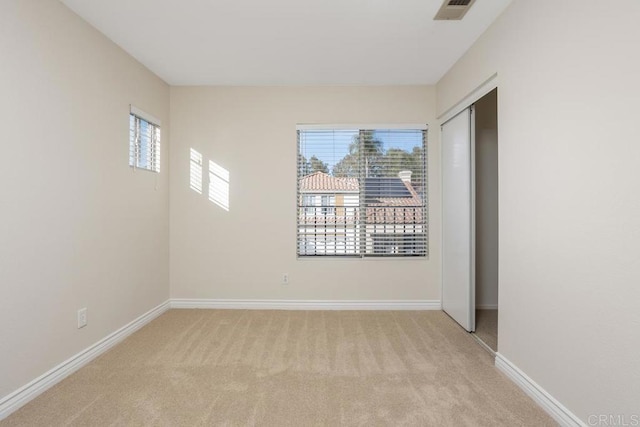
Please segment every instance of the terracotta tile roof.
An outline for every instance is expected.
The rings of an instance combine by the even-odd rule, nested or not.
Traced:
[[[388,197],[385,189],[379,184],[373,183],[371,193],[375,192],[378,196],[385,193],[385,197],[366,197],[367,203],[365,224],[423,224],[423,214],[422,199],[408,180],[393,183],[394,187],[391,193],[402,194],[403,197]],[[300,188],[302,192],[325,191],[358,191],[358,180],[354,178],[337,178],[321,172],[316,172],[300,179]],[[328,225],[339,224],[348,225],[353,224],[359,219],[359,212],[357,208],[353,215],[306,215],[302,212],[299,219],[301,225]],[[402,187],[403,192],[398,190],[398,186]]]
[[[308,175],[307,175],[300,179],[300,190],[305,192],[322,191],[349,192],[358,192],[359,190],[358,182],[357,178],[347,178],[335,177],[319,171]]]

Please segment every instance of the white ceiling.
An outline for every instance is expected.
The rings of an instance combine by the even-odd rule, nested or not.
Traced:
[[[443,0],[60,0],[65,4],[171,85],[376,85],[435,84],[507,6],[512,0],[478,0],[462,21],[432,21]]]

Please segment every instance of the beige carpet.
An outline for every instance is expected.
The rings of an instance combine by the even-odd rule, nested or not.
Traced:
[[[149,425],[168,426],[223,425],[305,426],[309,425],[410,426],[544,426],[556,425],[541,409],[494,367],[491,356],[444,313],[437,311],[420,312],[171,310],[104,355],[31,402],[2,422],[1,426],[54,426]]]
[[[479,338],[495,352],[497,352],[498,336],[498,310],[489,310],[484,309],[480,310],[476,310],[476,328],[475,335]]]

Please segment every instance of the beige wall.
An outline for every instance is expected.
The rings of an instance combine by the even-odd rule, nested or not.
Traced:
[[[489,308],[497,306],[498,301],[498,160],[497,117],[497,93],[495,89],[475,103],[475,158],[476,196],[476,306],[480,308]]]
[[[497,71],[498,75],[499,134],[500,260],[500,311],[499,328],[500,352],[584,421],[592,414],[637,414],[640,397],[640,311],[637,306],[640,299],[640,197],[640,150],[637,107],[640,100],[640,58],[637,53],[640,42],[640,1],[619,0],[614,7],[606,1],[557,0],[515,1],[438,84],[438,112],[443,113]]]
[[[435,124],[435,104],[434,87],[419,87],[328,87],[306,88],[264,87],[171,87],[172,142],[171,165],[171,296],[177,298],[345,300],[438,300],[440,295],[440,208],[437,125],[431,127],[429,154],[431,259],[296,259],[296,123],[367,123],[422,123]],[[205,161],[212,160],[230,171],[230,210],[226,212],[189,188],[189,151],[191,147],[203,154]],[[289,273],[290,282],[287,287],[280,284],[282,273]]]
[[[168,298],[168,177],[169,87],[57,1],[3,0],[0,4],[0,125],[2,151],[0,158],[0,368],[0,399],[80,351],[103,338]],[[163,171],[159,176],[141,171],[133,173],[128,165],[128,120],[129,102],[163,120]],[[76,329],[76,311],[82,307],[88,307],[88,327]]]
[[[592,414],[636,414],[640,380],[639,288],[640,212],[636,106],[640,100],[639,26],[640,2],[620,0],[614,9],[606,2],[571,0],[516,1],[437,85],[437,101],[433,87],[214,88],[169,87],[55,0],[0,2],[0,115],[3,153],[0,157],[0,363],[0,398],[11,392],[160,303],[170,296],[178,298],[314,299],[345,300],[440,299],[440,227],[439,134],[435,119],[497,71],[499,80],[500,160],[500,352],[585,421]],[[430,258],[426,260],[295,259],[296,123],[424,123],[430,124]],[[131,103],[163,120],[163,173],[132,172],[128,165],[128,107]],[[231,176],[230,211],[224,211],[189,189],[189,148],[229,169]],[[76,309],[89,309],[89,327],[76,330]],[[290,285],[280,285],[281,273],[290,274]],[[170,206],[168,174],[172,165]],[[171,268],[169,273],[169,232],[171,239]],[[169,154],[169,135],[175,140]],[[169,94],[172,124],[169,129]]]

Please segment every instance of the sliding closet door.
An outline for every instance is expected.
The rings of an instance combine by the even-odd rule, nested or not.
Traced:
[[[474,203],[473,138],[474,129],[472,117],[472,107],[469,107],[442,125],[441,139],[442,143],[442,167],[443,227],[442,278],[443,282],[442,293],[442,309],[468,331],[475,331],[475,309],[474,234]]]

